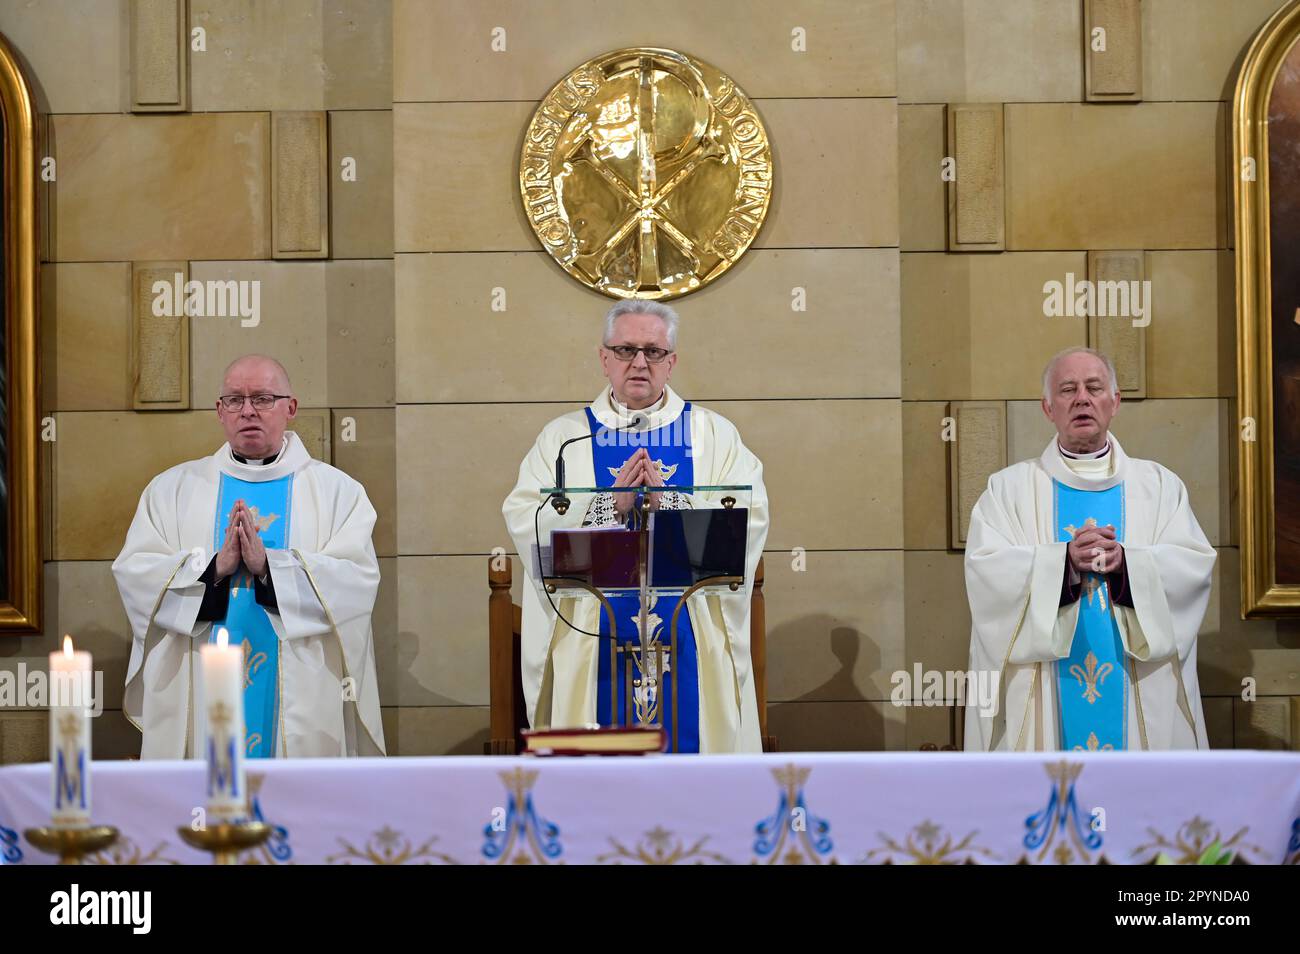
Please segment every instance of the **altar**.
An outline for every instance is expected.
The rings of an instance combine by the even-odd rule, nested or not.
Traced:
[[[1193,864],[1211,848],[1248,864],[1300,864],[1300,754],[1213,750],[1199,753],[992,754],[936,753],[795,753],[778,755],[534,758],[441,757],[258,761],[247,768],[252,815],[274,827],[270,841],[240,858],[247,864],[1010,864],[1143,864],[1163,855],[1170,863]],[[105,864],[208,864],[209,857],[185,846],[176,828],[201,823],[206,780],[203,762],[98,762],[93,764],[93,821],[120,828],[119,843],[89,860]],[[47,763],[0,767],[0,859],[6,864],[43,864],[52,860],[24,840],[23,830],[49,823],[50,771]]]

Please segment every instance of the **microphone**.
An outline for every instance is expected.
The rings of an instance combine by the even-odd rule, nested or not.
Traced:
[[[550,498],[550,503],[557,513],[564,515],[570,506],[570,500],[564,494],[565,481],[564,452],[569,445],[581,441],[593,439],[598,431],[568,439],[560,445],[555,466],[554,491]],[[629,424],[607,430],[612,432],[627,431],[642,431],[648,429],[650,421],[648,415],[640,411],[634,411]]]

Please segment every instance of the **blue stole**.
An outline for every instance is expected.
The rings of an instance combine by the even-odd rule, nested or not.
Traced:
[[[242,645],[244,650],[244,701],[246,758],[271,758],[276,756],[279,701],[279,640],[265,609],[257,603],[252,575],[242,565],[231,580],[226,619],[213,623],[209,642],[215,642],[217,629],[226,627],[231,645]],[[214,547],[219,550],[224,540],[230,511],[236,500],[242,499],[255,518],[263,544],[268,549],[283,549],[287,546],[293,483],[293,474],[269,481],[250,482],[222,473],[215,522]]]
[[[1058,688],[1062,749],[1069,751],[1125,750],[1128,682],[1122,643],[1112,609],[1109,589],[1104,576],[1091,572],[1083,574],[1079,613],[1069,656],[1057,663]],[[1088,527],[1114,525],[1119,542],[1124,540],[1124,484],[1098,491],[1077,490],[1054,480],[1054,513],[1059,542],[1069,542],[1075,533]]]
[[[592,435],[594,472],[596,486],[611,486],[628,457],[644,446],[660,469],[666,488],[695,484],[690,433],[690,405],[688,401],[678,419],[654,430],[615,432],[602,426],[589,407],[586,411]],[[679,614],[676,657],[667,659],[666,671],[658,676],[658,700],[671,751],[699,753],[699,712],[697,647],[688,609]],[[601,610],[596,721],[607,725],[613,704],[616,725],[638,724],[637,713],[644,713],[656,700],[633,697],[631,722],[627,719],[628,707],[624,654],[618,654],[619,664],[617,673],[610,657],[608,616]],[[617,643],[622,646],[639,646],[640,595],[637,591],[607,594],[617,621]],[[652,597],[646,614],[654,638],[666,645],[670,642],[671,609],[682,591],[673,591]],[[671,711],[674,681],[677,693],[677,713]],[[660,598],[666,603],[662,617],[654,611]],[[633,680],[637,679],[637,664],[633,664]],[[677,745],[672,747],[675,728]]]

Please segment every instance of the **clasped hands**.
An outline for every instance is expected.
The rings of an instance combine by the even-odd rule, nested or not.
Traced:
[[[1116,531],[1113,525],[1088,527],[1078,532],[1067,546],[1067,561],[1079,574],[1089,573],[1108,574],[1116,572],[1122,567],[1124,560],[1123,547],[1117,539]]]
[[[617,474],[614,482],[615,486],[640,486],[661,487],[665,486],[659,469],[645,448],[640,448],[631,455]],[[634,506],[636,493],[631,492],[613,494],[615,510],[620,520],[624,519]],[[650,492],[646,496],[647,509],[658,510],[662,494]]]
[[[250,510],[241,499],[236,501],[230,512],[224,542],[217,555],[215,573],[218,581],[234,574],[242,563],[254,577],[260,578],[267,573],[267,554]]]

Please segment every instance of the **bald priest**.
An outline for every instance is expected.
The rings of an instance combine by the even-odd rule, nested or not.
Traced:
[[[142,758],[180,759],[197,755],[201,739],[202,685],[198,653],[223,627],[245,652],[246,753],[248,757],[309,757],[384,754],[371,626],[380,573],[371,537],[376,515],[360,483],[313,457],[286,424],[296,416],[297,404],[285,368],[273,358],[249,354],[227,368],[215,409],[228,441],[211,456],[180,464],[155,477],[144,490],[124,547],[112,567],[133,631],[124,702],[125,715],[143,732]]]
[[[1207,740],[1197,675],[1197,633],[1207,607],[1216,555],[1195,518],[1184,482],[1161,463],[1129,457],[1109,427],[1121,404],[1114,363],[1097,351],[1077,346],[1055,356],[1044,370],[1042,410],[1057,430],[1040,455],[995,473],[973,509],[965,554],[965,577],[972,616],[971,671],[999,673],[999,706],[967,710],[965,745],[967,751],[1010,750],[1118,751],[1207,748]]]

